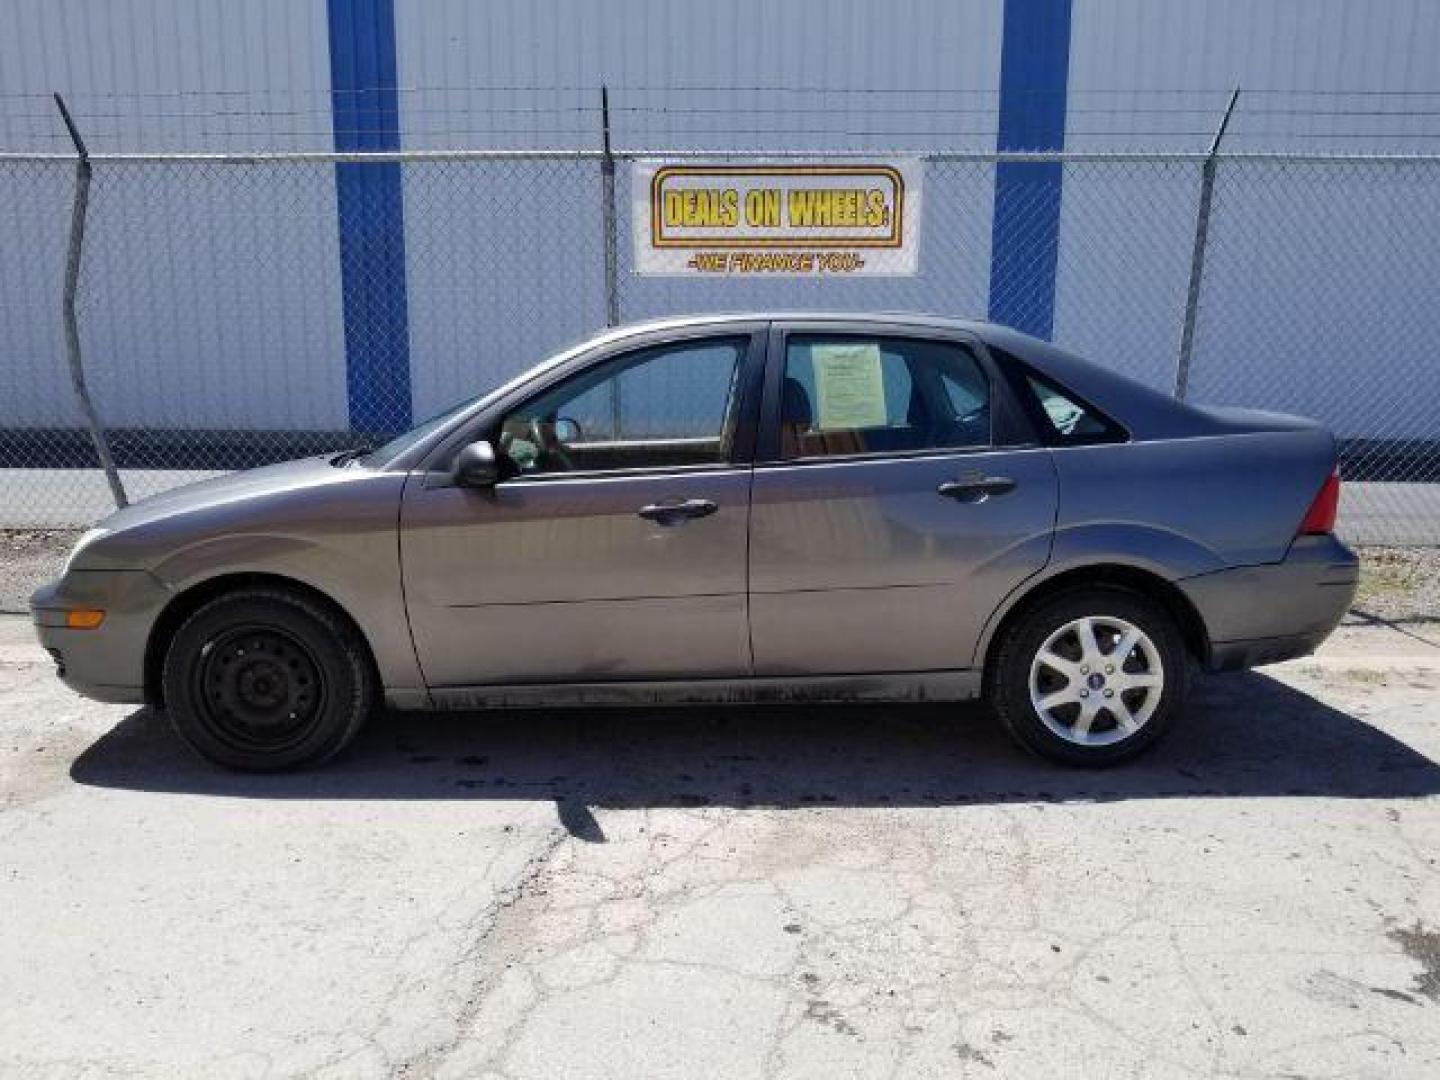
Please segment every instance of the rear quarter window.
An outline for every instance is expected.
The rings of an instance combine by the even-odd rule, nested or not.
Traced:
[[[1079,440],[1108,435],[1110,428],[1106,421],[1053,386],[1033,376],[1026,376],[1031,394],[1038,403],[1045,419],[1059,438],[1069,440]]]
[[[1075,393],[1036,371],[1020,359],[992,346],[990,351],[1004,366],[1012,387],[1022,400],[1022,405],[1045,443],[1062,446],[1125,442],[1129,435],[1120,424]]]

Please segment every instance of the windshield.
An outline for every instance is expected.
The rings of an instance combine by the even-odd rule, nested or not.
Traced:
[[[479,397],[471,397],[463,400],[370,451],[359,459],[365,465],[375,467],[384,465],[422,440],[478,401]]]
[[[436,415],[368,452],[357,460],[368,467],[383,467],[395,458],[420,442],[466,410],[478,404],[484,399],[496,397],[524,383],[546,369],[556,366],[591,346],[598,338],[585,337],[566,346],[535,367],[494,390],[462,400]]]

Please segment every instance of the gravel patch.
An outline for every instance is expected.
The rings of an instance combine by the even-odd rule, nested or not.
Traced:
[[[58,575],[71,548],[80,535],[80,531],[63,529],[38,530],[0,530],[0,613],[27,612],[30,593],[43,582]]]
[[[1359,548],[1362,561],[1361,583],[1352,610],[1356,616],[1400,623],[1440,622],[1440,548],[1367,546]]]

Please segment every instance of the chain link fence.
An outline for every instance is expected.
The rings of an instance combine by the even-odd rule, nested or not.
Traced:
[[[130,500],[206,475],[341,447],[417,420],[492,386],[607,322],[721,308],[919,310],[974,316],[1027,301],[991,275],[997,153],[923,153],[910,149],[897,155],[925,160],[920,272],[908,278],[644,278],[633,271],[631,159],[668,155],[577,151],[419,151],[384,154],[95,154],[75,306],[86,386]],[[1440,544],[1440,380],[1432,353],[1440,322],[1429,288],[1440,268],[1440,156],[1222,154],[1214,159],[1212,198],[1203,201],[1204,153],[1017,154],[1018,161],[1059,170],[1062,194],[1058,233],[1045,251],[1055,259],[1054,341],[1167,392],[1175,392],[1188,305],[1194,334],[1184,389],[1190,401],[1293,411],[1323,420],[1340,435],[1349,490],[1343,528],[1354,542]],[[71,375],[61,313],[77,173],[74,156],[0,154],[0,217],[9,239],[0,249],[0,526],[82,526],[113,506]],[[1196,262],[1197,220],[1207,217],[1201,264]],[[337,209],[359,225],[337,231]],[[1036,201],[1036,229],[1048,211]]]

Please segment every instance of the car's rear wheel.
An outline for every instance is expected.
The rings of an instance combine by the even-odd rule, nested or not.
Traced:
[[[226,594],[204,604],[181,624],[170,643],[162,671],[165,710],[181,739],[206,758],[225,766],[248,771],[276,771],[317,764],[337,754],[354,736],[373,707],[375,681],[366,644],[348,621],[325,605],[307,597],[277,589],[255,589]]]
[[[1184,641],[1172,615],[1160,604],[1141,594],[1113,588],[1087,588],[1060,594],[1025,611],[1005,630],[989,673],[988,697],[1003,724],[1018,742],[1039,754],[1068,763],[1094,766],[1112,764],[1134,756],[1162,736],[1183,709],[1189,673]]]

